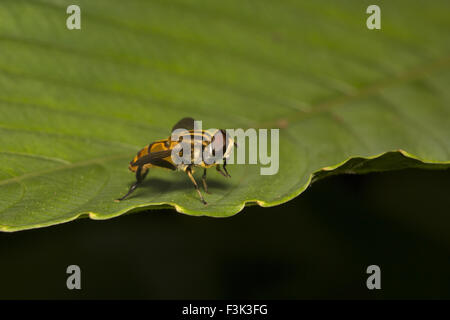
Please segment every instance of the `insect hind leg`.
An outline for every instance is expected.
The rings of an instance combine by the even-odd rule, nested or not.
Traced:
[[[139,185],[140,185],[147,175],[149,170],[147,169],[149,168],[143,169],[143,167],[138,167],[137,171],[136,172],[136,182],[132,185],[130,187],[129,191],[121,198],[115,200],[115,202],[119,202],[125,199],[134,192]]]

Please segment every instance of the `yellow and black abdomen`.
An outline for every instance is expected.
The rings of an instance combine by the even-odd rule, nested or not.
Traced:
[[[130,163],[129,167],[130,171],[135,172],[140,166],[146,169],[156,166],[157,167],[161,167],[173,170],[177,169],[173,164],[171,156],[172,147],[173,143],[166,139],[164,140],[156,141],[140,150],[134,158]]]

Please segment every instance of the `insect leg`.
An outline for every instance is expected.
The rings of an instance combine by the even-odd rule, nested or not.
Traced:
[[[231,176],[228,172],[226,168],[226,158],[224,158],[223,161],[223,168],[227,176],[227,177],[231,178]]]
[[[203,187],[206,193],[209,193],[208,190],[206,179],[206,173],[207,169],[205,167],[204,172],[202,176]]]
[[[220,173],[225,177],[227,177],[227,175],[221,170],[220,165],[217,165],[216,168],[216,170]]]
[[[149,171],[148,167],[146,170],[145,168],[145,172],[142,173],[141,178],[141,182],[145,179]]]
[[[206,205],[207,203],[204,199],[195,180],[195,179],[192,174],[191,168],[189,166],[186,170],[186,172],[192,182],[193,183],[196,190],[199,195],[200,199],[202,202],[202,203]]]
[[[134,192],[136,188],[140,185],[147,175],[149,170],[145,168],[145,172],[142,172],[143,168],[139,166],[136,172],[136,181],[130,188],[126,195],[119,199],[118,199],[114,201],[119,202],[123,200],[129,196],[130,194]]]

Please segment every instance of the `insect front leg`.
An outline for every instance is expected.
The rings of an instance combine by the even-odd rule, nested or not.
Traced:
[[[193,178],[191,167],[187,167],[186,172],[188,176],[194,185],[194,186],[196,190],[199,195],[200,199],[202,202],[202,203],[206,205],[207,203],[204,199],[200,191],[196,181],[195,180],[194,176]]]
[[[223,161],[223,168],[227,176],[227,177],[231,178],[231,176],[228,172],[226,168],[227,163],[226,162],[226,158],[224,158]]]
[[[147,169],[143,169],[142,165],[140,168],[139,166],[136,172],[136,181],[130,188],[126,195],[119,199],[118,199],[114,201],[119,202],[123,200],[129,196],[130,194],[134,192],[136,188],[140,185],[147,175],[149,170]]]
[[[226,159],[222,159],[224,160],[223,168],[225,172],[225,173],[221,170],[220,165],[218,165],[216,166],[216,170],[220,173],[225,177],[231,178],[231,177],[226,169]]]
[[[210,193],[208,191],[208,189],[206,180],[207,170],[205,167],[204,172],[202,176],[203,187],[206,193]]]
[[[227,175],[221,170],[220,165],[217,165],[216,168],[217,171],[225,177],[227,177]]]

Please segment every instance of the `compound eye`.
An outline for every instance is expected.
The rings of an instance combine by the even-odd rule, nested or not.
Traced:
[[[210,144],[210,153],[213,157],[217,157],[216,156],[220,158],[223,154],[223,148],[225,143],[222,133],[219,131],[213,136],[212,141]]]

